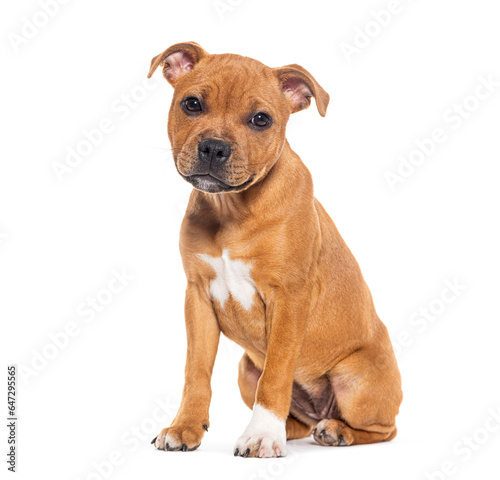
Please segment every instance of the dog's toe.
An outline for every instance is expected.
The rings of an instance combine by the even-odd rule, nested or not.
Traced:
[[[313,431],[313,438],[320,444],[326,446],[345,446],[353,444],[354,438],[350,428],[341,421],[333,419],[325,419],[320,421]]]

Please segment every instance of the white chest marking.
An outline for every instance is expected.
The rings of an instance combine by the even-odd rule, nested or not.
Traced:
[[[251,266],[246,264],[240,260],[231,260],[229,256],[229,251],[224,249],[221,257],[215,257],[205,254],[198,254],[200,258],[212,267],[216,275],[215,279],[211,280],[210,285],[210,293],[213,299],[217,299],[220,304],[223,307],[230,294],[237,301],[247,310],[251,308],[256,290],[255,285],[250,274]]]

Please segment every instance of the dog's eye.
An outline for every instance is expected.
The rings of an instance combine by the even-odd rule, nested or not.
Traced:
[[[270,126],[272,122],[271,117],[263,112],[260,112],[253,116],[251,120],[251,124],[256,127],[260,129],[263,129]]]
[[[202,107],[201,102],[198,98],[194,97],[186,97],[182,102],[182,106],[184,111],[189,114],[196,114],[201,112],[202,111]]]

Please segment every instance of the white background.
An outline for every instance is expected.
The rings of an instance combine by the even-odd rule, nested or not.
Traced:
[[[499,478],[500,425],[500,393],[499,376],[498,247],[500,86],[487,100],[472,100],[480,76],[500,80],[499,3],[493,0],[402,0],[389,25],[377,29],[371,13],[388,8],[390,1],[295,1],[221,0],[218,10],[212,1],[69,1],[33,34],[26,21],[44,22],[39,3],[34,0],[3,3],[1,16],[3,72],[1,81],[2,129],[0,176],[0,316],[2,323],[2,358],[24,370],[36,366],[31,376],[19,374],[18,478],[84,479],[191,478],[363,478],[388,479]],[[236,380],[241,349],[223,338],[213,377],[212,425],[199,450],[193,453],[159,453],[148,443],[174,417],[182,389],[185,348],[183,301],[185,279],[178,251],[178,230],[191,187],[175,173],[166,133],[167,113],[173,91],[159,73],[143,87],[151,58],[176,42],[195,40],[211,53],[231,52],[254,57],[272,67],[296,62],[308,69],[332,96],[327,118],[321,118],[314,107],[292,117],[287,138],[314,175],[316,195],[327,209],[361,266],[379,313],[397,344],[405,397],[398,420],[399,436],[391,443],[338,449],[317,446],[309,439],[289,443],[290,455],[283,461],[233,458],[232,447],[251,416],[240,398]],[[419,139],[428,138],[436,127],[445,130],[447,139],[392,191],[384,174],[397,171],[400,156],[408,157]],[[85,140],[83,130],[94,130],[107,117],[113,130],[59,181],[53,163],[65,164],[67,151]],[[80,305],[104,289],[117,269],[135,277],[88,323]],[[367,27],[371,31],[366,45],[348,59],[341,48]],[[79,329],[55,354],[48,334],[58,335],[70,323]],[[474,108],[466,120],[451,122],[449,109],[464,102]],[[447,282],[457,282],[463,287],[447,305],[439,300]],[[432,322],[417,320],[418,308],[431,306],[438,313]],[[138,101],[127,107],[123,96],[132,93]],[[54,357],[41,363],[44,352]],[[160,412],[157,401],[168,403]],[[474,446],[464,446],[470,435]]]

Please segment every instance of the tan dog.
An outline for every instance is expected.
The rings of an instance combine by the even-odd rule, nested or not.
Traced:
[[[168,133],[177,170],[194,187],[181,228],[180,248],[187,280],[185,315],[188,345],[184,388],[180,410],[169,428],[165,428],[152,442],[160,450],[195,450],[209,426],[209,406],[211,398],[211,377],[221,332],[246,349],[239,365],[239,385],[244,402],[253,410],[252,420],[236,444],[234,455],[268,457],[286,455],[286,440],[313,436],[322,445],[354,445],[392,440],[396,434],[395,420],[402,398],[400,375],[387,330],[378,317],[358,265],[322,205],[314,198],[311,174],[284,138],[288,115],[308,107],[314,96],[320,114],[324,117],[330,97],[306,70],[296,64],[272,69],[250,58],[230,54],[210,55],[194,42],[174,45],[152,60],[149,78],[161,64],[165,78],[175,89],[169,116]]]

